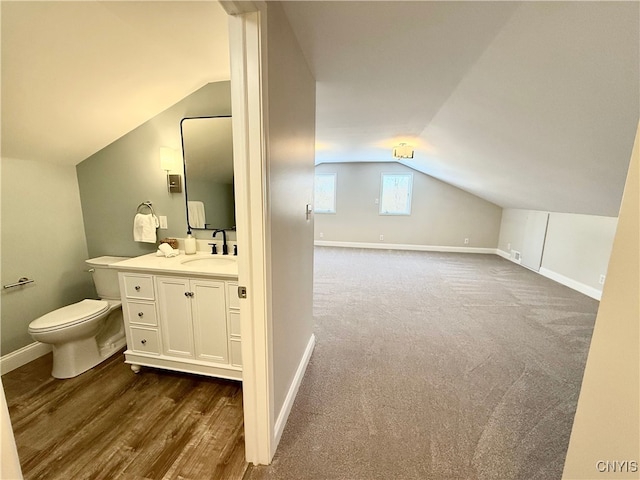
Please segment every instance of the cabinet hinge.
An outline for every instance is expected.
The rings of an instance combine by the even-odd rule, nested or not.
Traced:
[[[244,286],[238,286],[238,297],[242,299],[245,298],[247,298],[247,288]]]

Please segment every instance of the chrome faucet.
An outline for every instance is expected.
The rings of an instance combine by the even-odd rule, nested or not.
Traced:
[[[212,235],[215,239],[217,232],[222,232],[223,238],[222,254],[224,255],[228,255],[228,248],[226,236],[226,233],[224,229],[217,229],[213,231],[213,235]]]

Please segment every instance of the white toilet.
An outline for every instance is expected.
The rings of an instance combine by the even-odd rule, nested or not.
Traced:
[[[52,376],[61,379],[74,377],[92,368],[118,351],[126,345],[117,271],[108,267],[112,264],[128,258],[104,256],[86,260],[92,273],[95,286],[100,300],[86,299],[51,312],[31,322],[28,331],[34,340],[52,345],[53,353],[53,365]]]

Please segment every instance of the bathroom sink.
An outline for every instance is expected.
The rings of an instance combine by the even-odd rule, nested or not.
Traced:
[[[236,263],[236,260],[231,258],[223,258],[211,256],[212,257],[201,257],[184,260],[180,263],[184,265],[195,266],[210,267],[230,265]]]

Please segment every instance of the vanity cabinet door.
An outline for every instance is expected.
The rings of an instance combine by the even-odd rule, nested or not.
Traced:
[[[163,348],[163,353],[170,356],[194,358],[194,347],[193,336],[191,291],[189,279],[157,276],[156,281]]]
[[[197,280],[190,280],[191,290],[194,294],[191,298],[193,319],[195,348],[196,358],[201,360],[222,363],[228,363],[228,342],[225,294],[225,285],[223,281]]]

